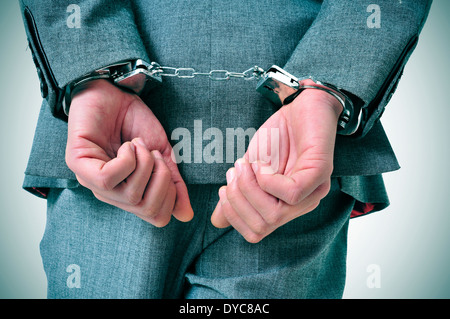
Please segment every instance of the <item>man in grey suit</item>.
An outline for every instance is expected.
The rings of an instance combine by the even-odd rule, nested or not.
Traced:
[[[379,120],[394,91],[426,18],[432,1],[318,1],[113,1],[91,0],[75,2],[22,0],[21,5],[27,36],[40,79],[43,102],[23,188],[48,199],[47,227],[40,248],[47,277],[49,298],[341,298],[344,289],[348,219],[381,210],[389,204],[381,174],[399,167]],[[262,154],[259,149],[266,147],[275,135],[275,147]],[[254,90],[257,86],[269,100]]]

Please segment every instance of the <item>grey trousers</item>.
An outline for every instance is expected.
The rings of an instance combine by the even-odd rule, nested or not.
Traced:
[[[333,178],[330,192],[317,209],[290,222],[277,230],[257,244],[248,243],[233,228],[217,229],[210,222],[210,217],[219,198],[217,192],[220,185],[188,185],[195,216],[191,222],[182,223],[174,219],[165,228],[157,228],[129,213],[99,201],[85,188],[52,189],[49,194],[46,230],[40,245],[41,254],[48,281],[48,298],[55,298],[267,298],[281,299],[294,298],[341,298],[344,290],[346,267],[347,233],[350,213],[354,204],[354,199],[340,191],[338,181]]]

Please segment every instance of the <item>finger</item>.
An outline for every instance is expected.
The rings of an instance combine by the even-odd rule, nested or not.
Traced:
[[[244,159],[238,159],[235,164],[237,177],[237,183],[242,194],[255,210],[261,215],[265,222],[272,226],[278,223],[280,207],[284,204],[275,197],[264,191],[259,185],[250,163]]]
[[[187,187],[183,181],[179,181],[175,183],[176,193],[176,200],[174,209],[172,215],[178,220],[182,222],[186,222],[191,221],[194,215],[194,212],[191,206]]]
[[[135,148],[134,144],[130,142],[126,142],[120,146],[117,152],[117,156],[107,162],[103,159],[88,157],[81,157],[72,161],[72,169],[77,176],[78,176],[85,187],[98,191],[111,190],[124,180],[134,171],[136,167]]]
[[[230,224],[223,213],[222,206],[227,199],[222,200],[222,198],[219,198],[219,200],[215,208],[211,217],[211,222],[215,227],[220,228],[225,228],[230,226]],[[221,193],[221,192],[226,194],[226,186],[222,186],[219,190],[219,197]]]
[[[152,172],[154,164],[154,158],[140,139],[134,139],[132,142],[135,147],[136,155],[136,167],[133,173],[127,177],[125,181],[121,183],[113,189],[109,191],[97,191],[104,197],[113,200],[117,203],[132,205],[136,205],[141,202]]]
[[[166,216],[168,216],[168,221],[169,221],[174,209],[176,198],[176,188],[174,184],[170,183],[167,193],[162,206],[160,210],[160,214],[162,214]]]
[[[132,213],[144,220],[158,227],[164,226],[170,221],[171,211],[167,211],[168,207],[173,206],[176,194],[174,194],[175,187],[171,179],[171,175],[167,167],[162,159],[161,155],[157,150],[150,153],[154,159],[153,169],[150,181],[147,187],[142,200],[138,205],[132,205],[118,201],[113,197],[109,196],[111,192],[94,192],[94,195],[100,200]],[[164,203],[167,199],[168,203]]]
[[[239,178],[235,178],[235,168],[231,168],[227,173],[227,177],[228,185],[226,189],[226,193],[228,201],[236,213],[249,228],[252,232],[256,234],[263,235],[269,230],[269,226],[258,212],[248,201],[241,192],[239,188],[237,179],[243,178],[242,174]]]
[[[281,223],[283,224],[293,219],[303,215],[310,212],[315,209],[319,205],[321,200],[327,195],[330,189],[330,182],[327,181],[318,187],[308,196],[300,203],[293,206],[285,204],[280,208]]]
[[[228,223],[245,238],[248,242],[252,243],[256,243],[260,241],[264,236],[259,234],[254,233],[250,228],[235,211],[227,199],[227,195],[226,187],[222,187],[219,191],[221,210]]]
[[[146,217],[151,218],[155,217],[159,213],[162,206],[168,190],[169,186],[172,182],[171,178],[171,174],[162,157],[159,151],[152,151],[151,154],[153,155],[154,161],[153,171],[142,201],[138,206],[142,212],[142,215]]]
[[[126,198],[130,204],[138,204],[143,198],[144,193],[150,180],[155,162],[154,156],[151,153],[147,148],[141,138],[137,138],[131,141],[135,145],[136,153],[136,168],[132,174],[127,178],[124,184],[126,189],[125,192],[127,194]]]
[[[150,214],[144,209],[135,205],[131,205],[122,203],[109,198],[102,195],[101,193],[93,192],[94,196],[99,200],[108,204],[112,205],[135,215],[145,221],[157,227],[163,227],[169,223],[170,219],[170,214],[165,214],[162,212],[166,210],[164,208],[165,202],[162,206],[160,211]],[[169,195],[165,198],[173,197],[174,201],[174,195]],[[171,204],[167,204],[168,208]]]
[[[170,222],[175,202],[176,196],[176,189],[174,184],[170,183],[165,197],[159,211],[155,216],[146,218],[148,222],[157,227],[164,227]]]
[[[261,162],[255,162],[251,164],[259,185],[263,190],[290,205],[295,205],[299,203],[313,192],[324,180],[324,175],[320,169],[310,168],[302,169],[289,176],[274,172],[270,168],[270,167]]]
[[[277,200],[274,196],[270,195],[261,189],[258,184],[254,173],[251,164],[247,161],[243,159],[239,159],[236,163],[236,171],[239,177],[237,180],[242,193],[249,202],[260,214],[267,224],[273,228],[283,225],[293,219],[309,212],[313,209],[316,208],[322,198],[328,194],[330,187],[330,181],[325,182],[318,187],[309,195],[300,202],[295,205],[290,205],[283,201]]]
[[[252,138],[250,142],[244,157],[246,159],[250,162],[259,161],[270,163],[271,169],[278,172],[283,172],[287,163],[289,155],[289,152],[281,151],[289,148],[289,142],[290,138],[288,132],[289,130],[284,121],[277,120],[277,117],[271,117],[261,126]]]
[[[180,221],[185,222],[192,220],[194,213],[190,201],[187,187],[179,172],[176,162],[173,159],[172,148],[168,147],[163,154],[163,158],[165,162],[171,173],[172,181],[174,182],[176,190],[176,199],[175,206],[172,213],[173,216]]]

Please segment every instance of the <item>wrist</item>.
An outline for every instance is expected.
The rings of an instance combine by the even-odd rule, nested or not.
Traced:
[[[335,115],[337,120],[341,115],[344,109],[343,104],[333,95],[328,92],[321,90],[313,88],[306,88],[303,92],[296,97],[296,99],[300,98],[314,101],[314,103],[308,103],[308,105],[312,105],[312,107],[322,107],[329,108]],[[316,84],[313,80],[307,79],[300,82],[300,85],[305,86],[315,86]]]
[[[81,84],[74,89],[71,95],[71,110],[74,108],[80,109],[80,107],[85,110],[87,107],[95,112],[100,112],[104,114],[108,113],[114,109],[119,106],[125,106],[129,105],[138,98],[136,94],[132,94],[123,90],[109,81],[104,79],[96,79]],[[68,115],[70,119],[69,114],[73,112],[70,111]]]
[[[74,98],[78,95],[82,93],[87,91],[92,92],[97,90],[101,90],[111,84],[108,80],[102,79],[96,79],[88,81],[87,81],[75,87],[71,92],[71,100],[73,101]]]
[[[361,119],[361,110],[359,106],[353,104],[347,93],[331,84],[315,80],[311,78],[300,80],[279,67],[274,65],[262,75],[257,85],[257,91],[269,100],[279,107],[288,105],[296,99],[300,95],[316,95],[315,93],[304,93],[311,90],[324,91],[328,96],[321,94],[316,94],[319,96],[323,96],[322,100],[329,100],[326,104],[333,108],[334,112],[339,115],[337,126],[337,132],[341,135],[352,135],[358,131]],[[339,106],[336,101],[341,104]]]
[[[115,97],[114,90],[121,90],[113,85],[110,81],[103,79],[97,79],[93,80],[87,81],[79,85],[73,89],[70,96],[71,100],[71,104],[77,104],[81,100],[85,99],[84,104],[86,101],[95,101],[100,104],[104,104],[114,95]]]
[[[89,82],[102,79],[107,80],[119,87],[136,94],[139,95],[145,90],[153,86],[148,84],[152,82],[161,82],[161,77],[157,71],[159,65],[155,63],[148,63],[140,59],[134,59],[136,60],[123,61],[95,70],[69,83],[65,88],[62,103],[63,110],[66,115],[68,114],[74,90],[79,86]]]
[[[361,113],[360,110],[356,110],[351,100],[343,92],[332,85],[310,79],[306,79],[298,82],[299,87],[296,92],[284,100],[284,105],[289,104],[300,95],[304,95],[306,91],[316,91],[325,93],[325,95],[321,94],[316,96],[321,96],[323,101],[327,101],[326,105],[332,107],[338,116],[338,134],[345,135],[352,135],[358,130],[359,126]],[[308,95],[317,95],[314,93],[307,93]]]

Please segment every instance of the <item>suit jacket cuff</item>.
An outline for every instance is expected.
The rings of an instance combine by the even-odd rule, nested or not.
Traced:
[[[387,0],[378,1],[380,12],[381,23],[379,27],[371,27],[369,22],[372,13],[367,11],[371,2],[362,0],[348,2],[331,0],[324,2],[320,11],[314,22],[299,43],[284,67],[284,69],[300,78],[312,77],[317,80],[332,84],[346,92],[351,96],[354,103],[361,105],[363,111],[361,128],[359,134],[364,136],[372,128],[374,123],[378,120],[390,98],[394,92],[406,63],[417,43],[418,37],[428,13],[431,1],[421,0],[402,2]]]
[[[129,1],[115,1],[91,0],[79,1],[76,7],[68,7],[67,2],[57,1],[21,0],[21,7],[25,28],[29,44],[41,84],[41,93],[48,103],[54,116],[67,119],[61,107],[63,89],[70,82],[94,70],[120,61],[140,58],[148,61],[147,53],[137,28],[134,22],[134,15]]]

